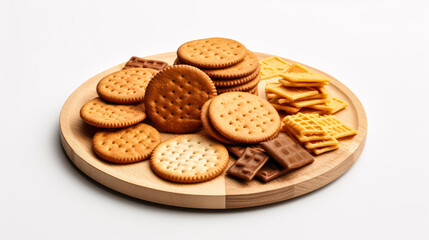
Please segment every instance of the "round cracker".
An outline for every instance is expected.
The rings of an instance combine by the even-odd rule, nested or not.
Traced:
[[[215,129],[223,136],[231,140],[242,143],[256,143],[267,140],[278,132],[281,123],[279,115],[273,106],[265,100],[252,94],[243,92],[229,92],[220,95],[213,99],[209,106],[209,119]]]
[[[212,140],[207,137],[200,134],[190,134],[174,137],[158,145],[152,154],[150,161],[150,165],[153,171],[160,177],[171,181],[183,183],[194,183],[206,181],[214,178],[221,174],[225,169],[228,163],[229,155],[227,150],[223,145]]]
[[[147,159],[155,148],[161,141],[161,137],[159,132],[151,126],[143,123],[141,123],[115,132],[101,131],[96,133],[93,138],[93,148],[95,153],[102,158],[108,161],[118,163],[131,163],[141,161]]]
[[[146,112],[148,116],[157,127],[163,131],[174,133],[188,133],[197,131],[202,127],[200,115],[201,113],[201,108],[206,101],[216,95],[216,90],[214,85],[210,78],[203,72],[197,68],[187,65],[176,65],[168,67],[160,72],[152,79],[147,88],[145,99]]]
[[[113,73],[101,79],[97,86],[97,92],[100,97],[105,100],[116,103],[135,103],[140,102],[144,99],[146,88],[149,82],[152,78],[158,71],[154,69],[146,68],[127,68]]]
[[[137,105],[117,105],[106,102],[99,98],[96,98],[89,101],[82,106],[80,113],[81,118],[84,122],[93,126],[105,128],[120,128],[130,126],[142,121],[146,118],[144,103],[141,103]]]
[[[256,71],[259,65],[259,62],[257,56],[252,52],[248,50],[246,50],[246,54],[243,60],[240,62],[231,66],[225,68],[213,69],[202,69],[204,72],[212,78],[229,79],[234,78],[238,78],[246,76]]]
[[[208,114],[208,109],[212,99],[209,99],[203,106],[201,112],[201,118],[202,124],[205,130],[210,136],[219,141],[228,144],[232,144],[232,145],[236,144],[240,144],[238,143],[228,139],[223,136],[211,125]]]
[[[259,75],[260,71],[260,67],[258,64],[258,68],[252,73],[247,76],[239,78],[227,79],[223,79],[211,78],[214,83],[216,87],[231,87],[243,84],[252,80]]]
[[[203,68],[222,68],[230,66],[235,64],[243,60],[246,54],[246,48],[239,42],[231,39],[221,38],[207,38],[205,39],[201,39],[188,42],[183,44],[178,48],[177,53],[180,62]]]
[[[260,80],[260,75],[257,75],[255,78],[248,82],[243,84],[231,87],[222,87],[224,88],[218,87],[217,90],[219,94],[227,92],[231,92],[240,91],[245,92],[250,90],[256,87],[258,84]]]

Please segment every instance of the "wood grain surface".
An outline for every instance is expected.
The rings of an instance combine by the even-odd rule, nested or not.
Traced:
[[[322,187],[336,179],[349,169],[358,158],[365,145],[367,129],[367,121],[364,109],[357,97],[343,84],[331,76],[325,73],[306,65],[310,70],[321,73],[330,78],[331,82],[327,87],[332,96],[348,101],[349,106],[335,115],[339,119],[351,127],[357,130],[358,134],[340,141],[340,149],[314,157],[316,162],[267,183],[263,183],[256,180],[245,182],[232,178],[224,173],[211,181],[195,184],[185,184],[173,183],[162,179],[155,175],[150,168],[148,160],[132,164],[115,164],[104,161],[95,155],[92,149],[91,138],[98,129],[86,124],[80,119],[79,112],[83,104],[97,96],[96,85],[101,78],[122,68],[125,63],[122,63],[94,76],[85,82],[69,96],[60,113],[60,131],[62,145],[71,161],[83,172],[96,181],[110,188],[127,195],[144,200],[168,205],[191,208],[220,209],[239,208],[263,205],[281,201],[302,195]],[[176,52],[171,52],[152,56],[144,57],[150,59],[162,60],[172,64],[176,57]],[[162,133],[163,141],[175,135]],[[270,57],[270,54],[257,53],[258,58]],[[235,162],[234,158],[230,157],[229,165]],[[259,88],[259,94],[263,94],[263,88]],[[291,63],[295,61],[284,59]],[[151,123],[146,119],[144,122]]]

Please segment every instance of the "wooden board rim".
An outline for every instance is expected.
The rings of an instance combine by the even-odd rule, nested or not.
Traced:
[[[100,79],[107,74],[120,69],[124,63],[108,69],[94,76],[85,82],[74,91],[65,102],[60,114],[60,130],[61,142],[66,153],[72,162],[84,173],[96,181],[112,189],[127,195],[140,199],[163,204],[182,207],[214,209],[224,209],[249,207],[273,203],[296,197],[315,190],[328,184],[346,172],[358,158],[362,151],[366,142],[367,124],[366,114],[362,105],[354,93],[343,84],[328,74],[304,64],[303,65],[314,71],[319,72],[327,76],[332,80],[331,84],[340,89],[353,101],[350,105],[353,105],[358,117],[358,134],[353,138],[357,143],[354,151],[345,159],[325,172],[317,176],[298,183],[291,186],[260,192],[244,194],[229,194],[225,193],[209,194],[189,194],[155,189],[128,181],[108,173],[88,162],[84,157],[82,151],[68,141],[69,136],[67,134],[69,130],[67,124],[67,107],[69,107],[74,97],[82,91],[91,80]],[[152,59],[164,60],[172,63],[172,60],[175,56],[175,52],[171,52],[145,57]],[[264,58],[273,55],[254,52],[260,58]],[[288,59],[284,59],[289,62],[297,62]]]

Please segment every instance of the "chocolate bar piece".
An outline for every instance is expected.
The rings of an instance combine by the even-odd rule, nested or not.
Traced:
[[[123,69],[132,68],[151,68],[157,70],[161,70],[167,67],[168,65],[168,63],[162,61],[156,60],[150,60],[141,58],[134,56],[124,65]]]
[[[260,151],[264,152],[264,150],[258,145],[227,145],[226,147],[228,150],[230,152],[237,157],[240,157],[247,147],[260,150]]]
[[[241,155],[234,164],[228,169],[227,173],[229,174],[248,181],[252,179],[266,162],[270,158],[263,151],[251,147],[247,147]]]
[[[279,163],[283,167],[288,170],[296,169],[310,163],[314,161],[313,156],[308,152],[299,144],[288,135],[287,133],[281,132],[276,138],[265,142],[261,142],[260,144],[267,154]]]
[[[269,159],[265,165],[260,169],[256,175],[256,179],[257,178],[265,183],[285,174],[291,171],[283,167],[274,160],[273,159]]]

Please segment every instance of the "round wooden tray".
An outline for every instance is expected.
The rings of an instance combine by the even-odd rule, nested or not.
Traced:
[[[114,190],[133,197],[149,201],[168,205],[192,208],[221,209],[241,208],[269,204],[296,197],[315,190],[333,181],[349,169],[358,158],[365,145],[367,128],[367,120],[363,107],[358,99],[347,87],[331,76],[311,67],[304,65],[312,70],[323,74],[332,80],[327,88],[332,95],[348,102],[349,106],[335,115],[346,124],[357,130],[358,134],[353,137],[340,141],[340,149],[315,157],[315,162],[265,184],[255,180],[244,182],[232,178],[224,173],[211,181],[195,184],[183,184],[173,183],[162,179],[153,173],[147,161],[131,164],[114,164],[104,161],[95,155],[92,149],[91,139],[98,129],[84,123],[80,118],[79,111],[83,104],[97,96],[96,85],[100,79],[111,73],[122,69],[123,63],[96,75],[88,80],[72,93],[63,106],[60,116],[60,128],[62,145],[72,162],[82,171],[96,181]],[[162,60],[172,64],[176,57],[174,52],[145,57],[149,59]],[[267,54],[256,53],[259,58],[265,58],[271,56]],[[162,133],[163,140],[173,135]],[[231,157],[230,166],[235,161]],[[294,61],[284,59],[292,64]],[[260,88],[259,95],[264,91]]]

